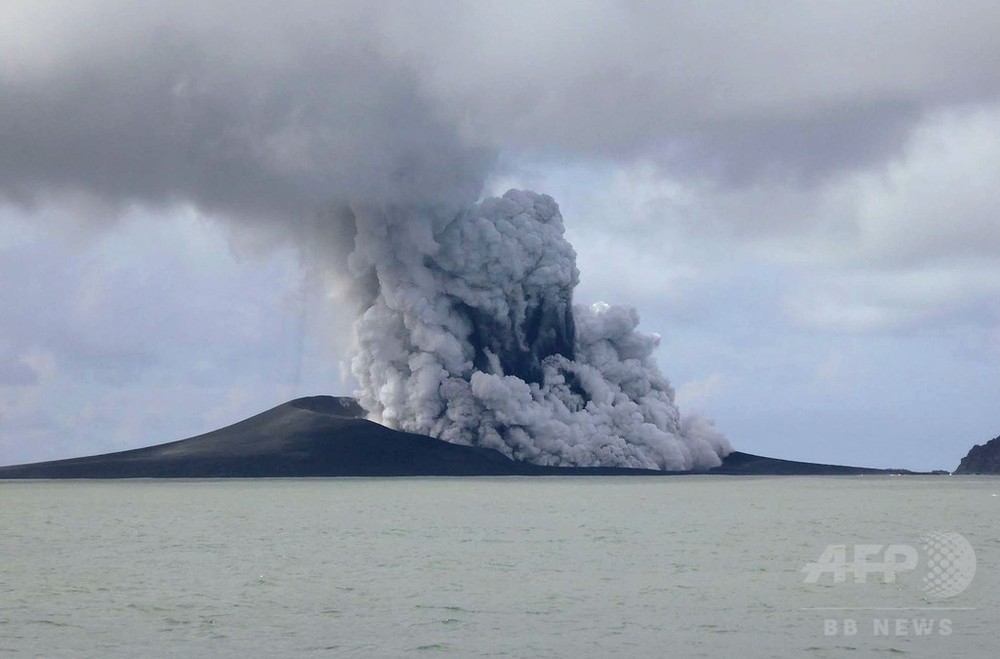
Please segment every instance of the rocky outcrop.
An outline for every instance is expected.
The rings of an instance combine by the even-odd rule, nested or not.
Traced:
[[[1000,474],[1000,435],[982,445],[975,445],[963,459],[954,474]]]

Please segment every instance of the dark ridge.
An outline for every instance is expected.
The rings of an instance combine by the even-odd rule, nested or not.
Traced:
[[[713,474],[728,475],[851,475],[876,474],[910,474],[923,473],[902,469],[884,469],[800,462],[767,457],[734,451],[723,460],[723,464],[709,471]]]
[[[396,431],[361,418],[364,412],[353,398],[315,396],[293,400],[233,425],[192,438],[149,447],[101,455],[0,468],[0,479],[106,478],[163,478],[401,476],[589,475],[674,475],[685,473],[610,467],[547,467],[511,460],[495,450],[452,444],[426,436]],[[824,475],[910,473],[898,470],[883,470],[787,461],[735,452],[726,457],[721,466],[705,473],[727,475]]]
[[[955,470],[954,474],[1000,474],[1000,435],[982,445],[974,445]]]

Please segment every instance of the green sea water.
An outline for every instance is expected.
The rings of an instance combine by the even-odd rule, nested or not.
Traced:
[[[0,657],[398,657],[686,657],[993,656],[1000,609],[997,568],[1000,557],[1000,479],[982,477],[864,477],[490,478],[0,482]],[[961,536],[975,552],[975,572],[961,592],[944,598],[928,596],[927,534],[944,530]],[[913,549],[921,562],[886,582],[884,573],[856,570],[858,545],[877,563],[886,547]],[[842,582],[831,569],[809,584],[807,565],[819,564],[830,546],[843,547],[850,562]]]

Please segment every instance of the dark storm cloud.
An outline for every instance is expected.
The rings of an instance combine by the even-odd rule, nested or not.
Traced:
[[[884,2],[734,3],[665,2],[571,3],[528,7],[514,3],[467,3],[458,21],[436,21],[432,15],[420,29],[399,28],[388,33],[418,54],[429,89],[455,106],[473,106],[476,125],[510,150],[521,149],[550,155],[613,159],[654,158],[683,173],[712,174],[740,183],[776,173],[801,177],[807,182],[896,155],[919,117],[947,105],[996,99],[1000,88],[1000,44],[992,36],[1000,23],[1000,9],[993,3]],[[443,30],[462,58],[432,43],[426,34]]]
[[[326,10],[312,3],[294,3],[288,11],[310,10],[295,18],[238,3],[179,4],[84,2],[89,20],[68,26],[52,44],[30,40],[44,25],[62,20],[51,3],[24,10],[35,17],[20,40],[40,52],[39,58],[17,57],[18,41],[4,48],[8,60],[0,78],[0,192],[16,201],[29,204],[51,193],[86,193],[114,203],[150,203],[193,202],[204,210],[251,217],[298,217],[333,199],[408,201],[426,193],[439,201],[453,195],[475,197],[490,153],[463,143],[455,128],[442,122],[417,88],[417,80],[401,61],[389,62],[368,43],[359,28],[365,12],[349,8]]]
[[[116,202],[192,201],[206,209],[249,215],[300,214],[334,198],[475,197],[496,147],[556,158],[623,159],[652,158],[674,171],[739,184],[775,174],[811,183],[838,172],[896,155],[913,124],[926,113],[949,104],[995,99],[1000,86],[1000,42],[993,38],[1000,11],[994,3],[964,2],[946,6],[936,2],[704,3],[423,3],[417,12],[410,3],[289,2],[284,4],[220,2],[14,2],[0,17],[0,194],[27,203],[53,192],[85,192]]]

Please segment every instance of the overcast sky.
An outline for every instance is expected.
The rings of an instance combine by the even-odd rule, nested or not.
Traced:
[[[993,2],[450,2],[434,3],[7,1],[0,12],[0,464],[84,455],[159,443],[214,429],[299,395],[352,392],[346,369],[352,309],[341,302],[343,246],[319,209],[345,200],[451,204],[520,186],[551,194],[560,205],[582,274],[575,301],[625,303],[638,307],[644,329],[664,336],[658,358],[684,409],[710,416],[738,450],[793,459],[919,469],[954,468],[970,447],[1000,434],[1000,32],[1000,6]]]

